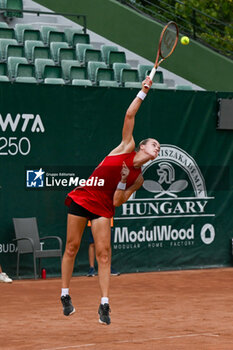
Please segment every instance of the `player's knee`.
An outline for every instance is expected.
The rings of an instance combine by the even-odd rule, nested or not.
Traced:
[[[79,249],[80,244],[76,242],[71,242],[73,243],[69,242],[71,243],[67,243],[66,248],[66,254],[70,257],[72,258],[75,257]]]
[[[97,253],[96,252],[96,256],[98,263],[106,265],[110,264],[110,250],[108,249],[101,251]]]

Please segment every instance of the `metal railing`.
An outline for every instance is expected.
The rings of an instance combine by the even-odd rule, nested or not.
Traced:
[[[233,58],[233,26],[223,22],[189,5],[184,4],[182,1],[176,0],[174,6],[162,0],[157,0],[155,3],[147,0],[116,0],[119,2],[130,7],[139,12],[163,24],[164,24],[171,20],[175,21],[178,25],[181,33],[189,36],[195,40],[198,41],[212,49],[229,58]],[[184,6],[186,9],[184,16]]]
[[[63,16],[71,19],[72,18],[76,18],[77,20],[82,19],[83,23],[84,24],[80,24],[83,26],[83,31],[86,35],[87,29],[87,16],[82,14],[74,14],[59,12],[49,12],[43,11],[25,10],[19,10],[1,7],[0,8],[0,12],[3,13],[13,13],[17,14],[26,13],[36,14],[37,16],[46,15],[59,16]],[[10,16],[5,16],[8,17]]]

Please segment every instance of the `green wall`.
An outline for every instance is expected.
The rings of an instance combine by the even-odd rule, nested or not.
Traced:
[[[170,269],[210,267],[231,265],[231,239],[233,235],[233,218],[232,213],[233,199],[232,173],[233,169],[233,131],[216,130],[217,102],[218,97],[233,97],[232,93],[218,94],[214,92],[177,91],[167,90],[151,90],[143,103],[136,117],[134,135],[136,143],[148,137],[155,137],[161,142],[161,149],[159,157],[143,170],[145,180],[150,180],[153,185],[149,190],[143,187],[131,199],[116,210],[113,235],[113,264],[122,272],[148,271]],[[14,235],[12,217],[37,217],[41,237],[51,235],[59,235],[65,245],[67,209],[64,204],[65,195],[77,185],[62,185],[58,180],[69,178],[63,174],[73,174],[81,179],[87,178],[96,166],[121,140],[121,132],[124,116],[128,106],[137,93],[138,89],[105,88],[26,84],[0,83],[1,104],[0,109],[0,263],[10,276],[15,276],[16,268],[16,247],[13,241]],[[85,274],[88,269],[88,234],[85,232],[75,268],[75,273]],[[42,262],[48,274],[60,275],[59,258],[53,258]],[[21,258],[21,275],[33,277],[32,255]],[[43,186],[37,188],[31,184],[29,175],[40,169],[45,172]],[[51,185],[54,178],[57,182]]]
[[[89,29],[146,58],[151,61],[155,61],[156,49],[162,27],[161,25],[139,14],[125,6],[113,0],[71,0],[67,1],[61,0],[39,0],[37,2],[55,11],[71,13],[87,14],[87,24]],[[192,40],[188,46],[184,46],[179,43],[174,54],[163,65],[163,67],[208,90],[219,91],[233,91],[233,65],[232,61],[212,51],[196,42]]]

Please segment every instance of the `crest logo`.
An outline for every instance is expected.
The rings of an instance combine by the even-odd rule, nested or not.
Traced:
[[[176,198],[187,188],[190,182],[191,187],[189,189],[190,195],[193,191],[193,196],[201,198],[207,197],[205,182],[198,166],[194,159],[184,151],[176,146],[170,145],[161,145],[159,156],[153,161],[146,164],[143,169],[143,173],[145,180],[143,186],[149,192],[157,193],[154,198],[168,195],[166,196]],[[150,168],[156,169],[153,175],[156,180],[153,179],[147,180],[146,175],[150,170]]]
[[[174,167],[170,164],[166,162],[160,162],[162,163],[158,163],[159,168],[157,171],[158,177],[159,175],[159,179],[158,181],[150,180],[145,180],[143,184],[143,187],[148,191],[154,193],[158,193],[153,197],[157,198],[161,196],[166,195],[173,197],[177,197],[177,193],[181,192],[182,191],[188,186],[188,182],[185,180],[175,180],[175,172]],[[162,186],[163,183],[168,184],[169,184],[169,187],[165,190]]]
[[[161,146],[159,155],[156,159],[145,164],[142,170],[144,181],[143,186],[131,196],[127,202],[122,205],[120,220],[133,218],[137,219],[142,218],[158,218],[167,217],[165,218],[200,216],[215,216],[208,210],[208,201],[214,197],[208,197],[206,189],[205,181],[197,164],[193,158],[186,152],[178,147],[173,145],[163,144]]]

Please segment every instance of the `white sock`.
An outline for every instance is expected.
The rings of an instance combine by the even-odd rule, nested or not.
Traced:
[[[62,296],[69,295],[69,288],[62,288],[61,295]]]
[[[104,305],[105,303],[109,304],[109,298],[107,297],[102,297],[101,300],[101,304]]]

